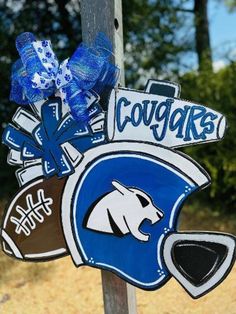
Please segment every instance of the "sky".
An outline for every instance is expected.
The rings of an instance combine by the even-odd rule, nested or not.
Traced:
[[[231,59],[236,60],[236,10],[230,13],[223,0],[208,0],[208,15],[210,35],[211,44],[213,56],[213,66],[215,71],[219,70],[227,64]],[[191,69],[197,69],[198,65],[197,57],[196,53],[189,53],[187,59],[185,59],[185,63],[187,67],[183,69],[183,73]],[[189,0],[186,4],[186,9],[193,9],[193,1]],[[192,25],[193,21],[189,24]]]
[[[234,13],[229,13],[227,9],[223,3],[219,4],[219,1],[210,0],[209,3],[208,12],[210,27],[210,34],[211,42],[213,53],[214,66],[216,70],[222,67],[227,62],[227,58],[223,56],[228,55],[236,60],[236,9]]]
[[[230,13],[225,5],[223,0],[208,0],[208,14],[210,30],[210,35],[211,43],[213,54],[213,66],[216,71],[225,66],[229,61],[229,57],[236,61],[236,10]],[[190,53],[185,63],[188,65],[187,70],[190,68],[197,68],[197,57],[196,53]],[[186,8],[192,9],[193,5],[193,1],[191,0],[186,3]],[[13,1],[9,0],[9,6],[13,6]],[[19,8],[14,4],[16,10]],[[184,68],[183,72],[187,71]]]

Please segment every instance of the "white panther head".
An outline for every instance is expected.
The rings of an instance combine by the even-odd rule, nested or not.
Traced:
[[[117,181],[113,180],[112,184],[115,188],[115,190],[105,195],[93,204],[88,211],[83,223],[84,227],[98,232],[109,233],[120,236],[130,233],[137,239],[143,241],[148,241],[149,235],[139,230],[141,225],[144,220],[149,220],[153,224],[159,221],[163,216],[163,212],[154,205],[150,196],[142,190],[135,188],[127,187]]]

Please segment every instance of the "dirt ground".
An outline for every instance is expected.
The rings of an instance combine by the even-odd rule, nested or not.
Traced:
[[[99,314],[103,313],[103,307],[100,270],[85,267],[78,269],[75,268],[69,256],[56,261],[44,263],[25,263],[14,260],[0,253],[0,314],[91,314],[89,313]],[[225,281],[212,292],[198,300],[192,300],[179,284],[173,278],[161,289],[154,292],[148,292],[137,289],[138,314],[217,314],[236,314],[236,265]],[[186,229],[185,226],[190,230],[197,227],[203,230],[207,225],[209,230],[226,230],[235,234],[236,228],[236,218],[232,219],[225,219],[209,212],[201,213],[193,217],[192,213],[186,212],[183,216],[181,225],[181,229]]]
[[[10,314],[78,314],[103,313],[102,290],[99,270],[84,267],[76,270],[69,257],[57,261],[41,264],[30,264],[15,262],[9,263],[8,259],[4,257],[4,262],[1,266],[0,305],[0,313]],[[148,292],[137,289],[137,293],[138,313],[143,314],[188,314],[192,313],[197,314],[220,314],[224,313],[231,314],[236,313],[236,266],[223,283],[212,292],[198,300],[192,300],[178,283],[173,278],[160,290],[153,292]]]

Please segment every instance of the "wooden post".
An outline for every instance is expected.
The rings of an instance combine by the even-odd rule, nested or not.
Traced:
[[[95,37],[98,32],[104,32],[111,41],[113,45],[114,59],[114,63],[118,65],[121,70],[121,84],[124,85],[124,71],[123,48],[123,34],[122,11],[122,5],[121,0],[81,0],[80,3],[81,12],[82,30],[82,35],[83,41],[89,44],[93,41]]]
[[[89,44],[93,41],[98,32],[104,32],[112,42],[113,46],[114,57],[113,59],[114,63],[118,65],[121,70],[121,77],[120,82],[124,87],[124,77],[123,42],[122,8],[121,0],[80,0],[81,11],[82,33],[83,41]],[[136,314],[136,301],[135,288],[110,272],[103,270],[102,275],[103,297],[104,303],[104,312],[107,314]]]

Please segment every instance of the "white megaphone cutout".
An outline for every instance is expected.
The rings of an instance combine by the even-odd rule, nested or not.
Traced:
[[[88,211],[84,219],[83,224],[85,228],[104,233],[109,233],[118,236],[122,236],[131,233],[137,240],[144,241],[149,241],[149,235],[139,230],[143,220],[149,220],[153,225],[163,217],[163,213],[161,210],[154,206],[153,202],[149,195],[139,189],[127,187],[116,181],[112,181],[112,184],[115,188],[115,190],[103,196],[92,205]]]

